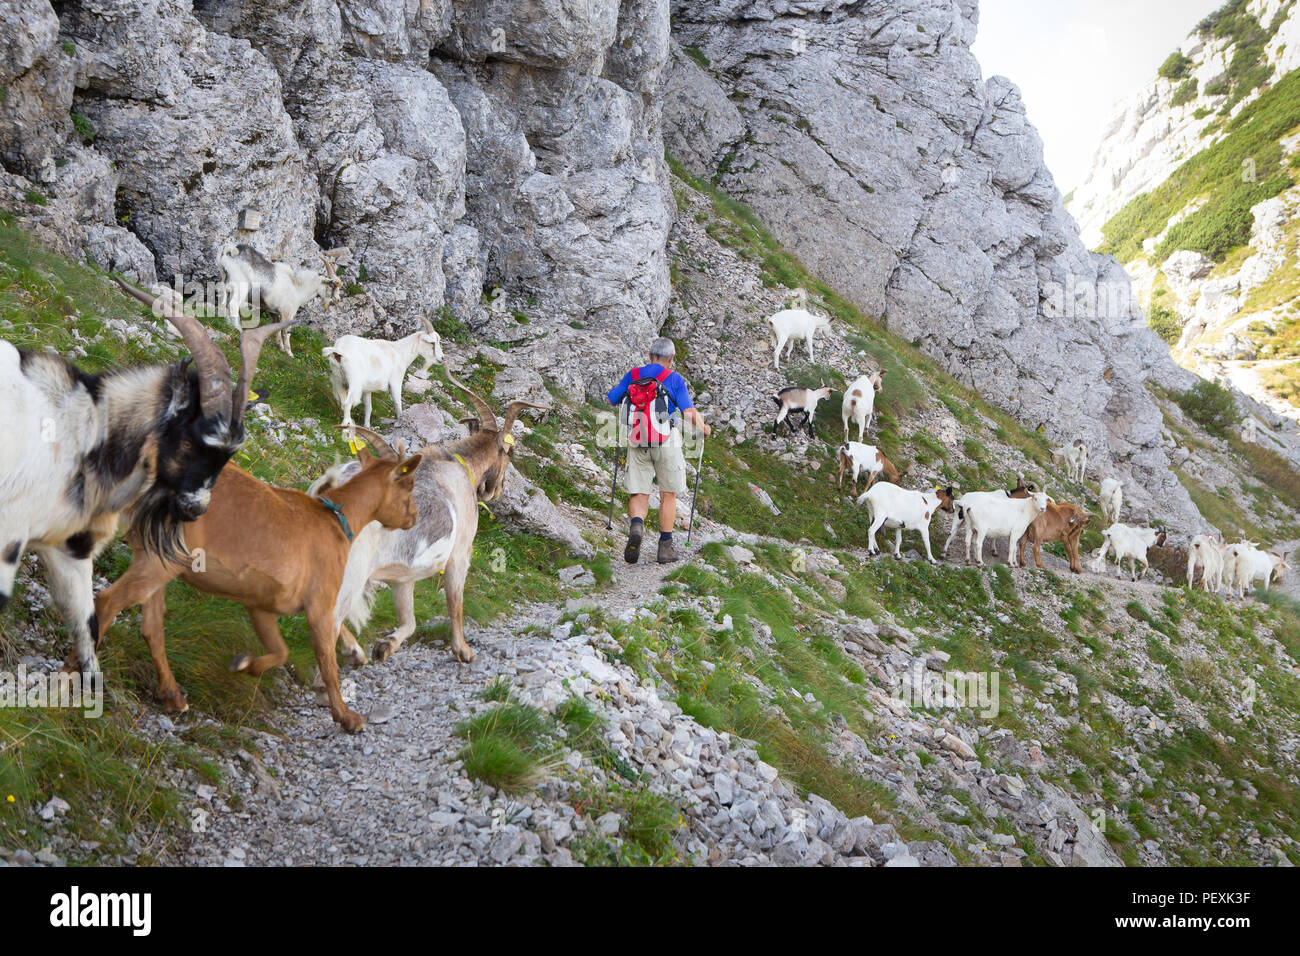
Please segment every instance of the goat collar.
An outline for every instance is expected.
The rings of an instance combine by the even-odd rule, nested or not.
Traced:
[[[351,529],[347,518],[342,509],[328,498],[320,497],[318,499],[323,506],[334,513],[349,543],[353,542],[354,534]]]
[[[453,453],[453,456],[465,469],[471,482],[471,486],[475,489],[477,489],[477,481],[471,467],[459,453]]]

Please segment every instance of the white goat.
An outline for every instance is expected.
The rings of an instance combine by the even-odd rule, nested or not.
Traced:
[[[934,514],[940,510],[951,512],[953,508],[952,487],[924,492],[904,489],[890,482],[878,482],[858,497],[857,503],[868,507],[871,523],[869,531],[869,555],[879,554],[875,533],[883,526],[895,529],[894,557],[900,557],[902,530],[917,530],[921,535],[929,564],[937,563],[932,553],[929,537],[929,524]]]
[[[971,561],[971,543],[974,536],[976,563],[982,566],[982,550],[985,537],[991,535],[995,538],[1006,536],[1008,541],[1008,565],[1017,566],[1016,545],[1036,517],[1046,510],[1049,499],[1045,491],[1033,492],[1025,498],[1012,497],[1004,490],[988,492],[969,492],[956,499],[954,504],[966,523],[966,562]]]
[[[859,475],[865,472],[868,478],[867,485],[869,489],[882,474],[885,480],[895,484],[899,481],[900,475],[897,469],[878,447],[850,441],[841,446],[837,450],[838,473],[836,486],[842,488],[842,480],[846,472],[851,471],[854,492],[856,496]]]
[[[351,410],[359,402],[364,402],[364,426],[370,428],[372,407],[371,393],[385,390],[391,395],[398,416],[402,411],[402,389],[406,373],[417,358],[424,358],[426,368],[444,359],[439,336],[427,319],[421,318],[425,328],[396,341],[372,340],[353,335],[341,336],[332,346],[322,349],[322,355],[327,359],[333,394],[343,413],[343,426],[353,425]]]
[[[861,442],[865,430],[871,427],[874,420],[874,402],[876,393],[882,390],[885,370],[881,369],[870,375],[863,375],[856,379],[845,391],[842,406],[842,419],[844,427],[844,439],[848,442],[850,421],[855,422],[859,429],[859,442]]]
[[[813,343],[814,335],[818,329],[830,330],[830,321],[828,317],[811,313],[803,309],[788,309],[777,312],[768,319],[771,326],[771,340],[775,350],[774,359],[775,368],[779,371],[779,363],[783,350],[793,349],[793,339],[804,339],[807,344],[810,363],[814,361]]]
[[[1088,459],[1088,445],[1083,439],[1075,439],[1071,445],[1058,448],[1053,450],[1052,455],[1054,461],[1064,461],[1067,466],[1068,477],[1079,482],[1083,481]]]
[[[1144,576],[1149,568],[1147,552],[1151,546],[1163,546],[1166,539],[1166,532],[1155,528],[1140,528],[1119,523],[1113,523],[1103,533],[1104,542],[1091,563],[1091,569],[1095,572],[1100,572],[1104,569],[1105,559],[1108,549],[1114,548],[1117,571],[1117,576],[1123,577],[1123,562],[1126,557],[1130,560],[1130,574],[1135,581]],[[1139,576],[1136,570],[1138,560],[1142,562],[1143,570]]]
[[[222,275],[222,312],[234,325],[239,326],[241,309],[247,304],[252,310],[264,308],[276,312],[282,321],[292,323],[299,309],[329,287],[332,291],[326,295],[324,309],[338,302],[342,293],[342,281],[336,274],[337,261],[348,253],[346,249],[336,249],[322,255],[326,276],[307,268],[297,268],[285,263],[273,262],[249,245],[229,243],[222,247],[218,260],[218,266]],[[277,343],[285,354],[292,358],[288,327],[277,333]]]
[[[1242,598],[1256,580],[1262,580],[1265,592],[1274,578],[1280,581],[1283,574],[1288,568],[1286,561],[1289,551],[1279,555],[1259,549],[1253,542],[1240,542],[1225,549],[1224,561],[1226,582],[1230,592]]]
[[[1103,524],[1108,526],[1119,521],[1123,498],[1123,486],[1121,480],[1113,477],[1104,478],[1100,486],[1099,505]]]
[[[1217,593],[1221,590],[1224,572],[1224,548],[1220,541],[1210,535],[1203,534],[1193,537],[1188,548],[1187,587],[1191,590],[1194,586],[1195,572],[1198,565],[1202,570],[1202,586],[1205,591]]]

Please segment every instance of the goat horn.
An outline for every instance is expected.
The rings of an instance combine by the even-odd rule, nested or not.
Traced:
[[[115,276],[115,281],[128,294],[150,307],[154,314],[166,318],[181,335],[194,359],[199,379],[201,410],[205,416],[230,421],[233,408],[229,388],[231,371],[224,355],[209,336],[205,328],[194,317],[165,304],[161,297],[156,298]]]
[[[241,424],[247,403],[249,387],[256,372],[259,354],[266,339],[275,333],[292,325],[290,321],[283,321],[270,325],[264,325],[242,332],[240,344],[241,360],[241,368],[238,382],[231,396],[231,414],[230,419],[232,433]]]
[[[511,403],[507,408],[505,415],[505,423],[503,427],[504,434],[508,435],[512,434],[512,428],[518,413],[525,408],[542,409],[547,409],[549,406],[540,405],[520,400]]]
[[[351,426],[337,425],[337,429],[345,429],[354,435],[359,434],[378,452],[380,458],[398,458],[399,454],[383,437],[373,430],[361,426],[349,425]]]
[[[426,332],[430,334],[437,335],[436,331],[431,322],[425,315],[421,315],[420,320],[425,328]]]
[[[473,392],[447,371],[447,377],[452,384],[467,394],[477,414],[482,428],[494,432],[498,430],[495,414],[487,402]]]

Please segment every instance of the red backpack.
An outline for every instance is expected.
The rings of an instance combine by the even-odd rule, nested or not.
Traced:
[[[661,391],[660,386],[673,372],[665,367],[656,377],[642,379],[639,368],[633,368],[630,373],[633,380],[628,389],[627,395],[630,406],[628,414],[629,433],[628,442],[630,447],[648,447],[662,444],[668,440],[671,429],[671,420],[667,405],[666,393]]]

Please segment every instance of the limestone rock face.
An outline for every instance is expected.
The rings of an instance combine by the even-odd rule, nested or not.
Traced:
[[[753,207],[787,248],[866,312],[943,362],[952,374],[1022,421],[1061,442],[1084,437],[1099,468],[1130,474],[1161,508],[1194,522],[1197,512],[1172,472],[1160,436],[1161,415],[1144,388],[1149,379],[1184,388],[1191,378],[1170,360],[1166,345],[1146,328],[1125,272],[1112,258],[1089,253],[1064,207],[1016,87],[1002,76],[984,80],[970,48],[978,22],[975,2],[918,1],[797,4],[735,1],[712,4],[673,3],[674,47],[664,84],[667,147],[695,172]]]
[[[531,331],[575,337],[582,326],[613,330],[619,350],[654,333],[664,319],[669,290],[665,245],[671,213],[655,92],[668,50],[667,0],[526,4],[437,0],[79,0],[59,4],[2,2],[0,155],[17,205],[31,184],[41,185],[50,208],[23,210],[35,226],[68,250],[143,278],[213,283],[219,247],[230,241],[249,242],[273,259],[316,268],[323,248],[349,247],[348,295],[340,309],[325,314],[316,303],[299,314],[326,332],[405,333],[444,307],[473,329],[486,324],[485,287],[498,287],[511,316],[525,303]],[[86,193],[86,170],[95,170],[99,184]]]

